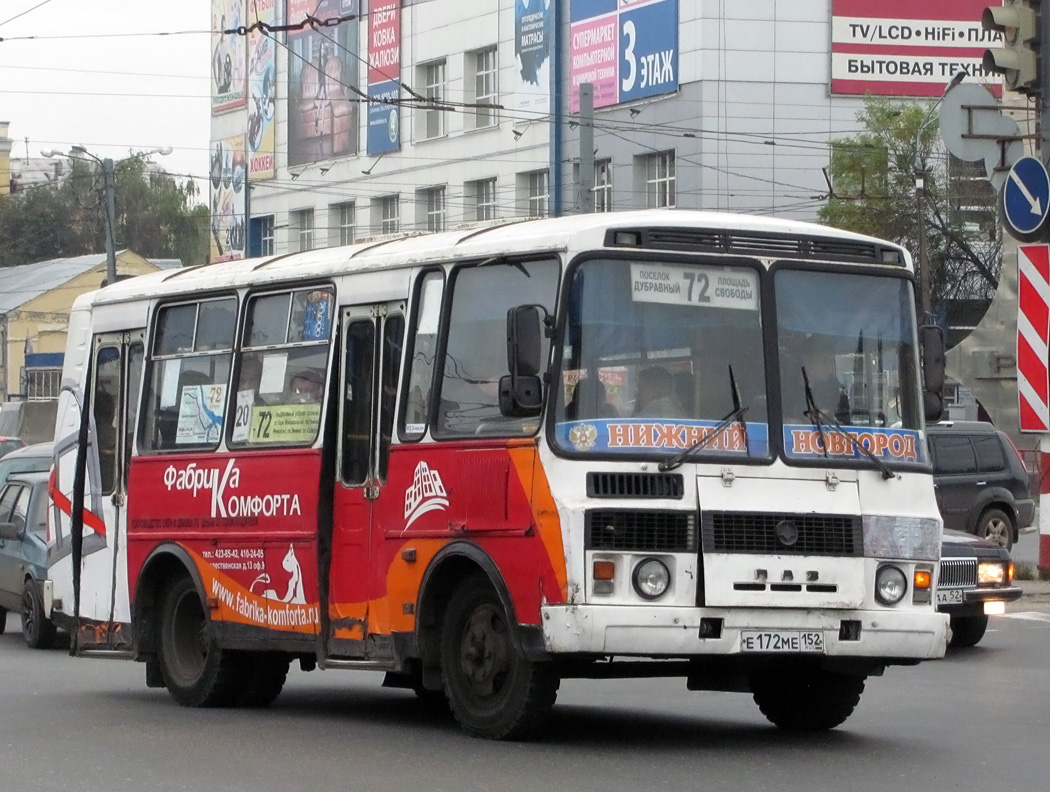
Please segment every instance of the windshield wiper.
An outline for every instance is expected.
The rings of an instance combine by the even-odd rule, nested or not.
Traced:
[[[729,426],[734,423],[743,423],[744,442],[747,455],[750,458],[750,451],[746,424],[742,420],[743,415],[750,407],[742,405],[732,367],[729,366],[730,383],[734,408],[726,415],[712,431],[669,460],[662,462],[658,465],[658,471],[665,472],[678,468],[695,453],[704,449]]]
[[[820,435],[825,458],[828,456],[828,446],[821,420],[851,443],[852,447],[870,460],[881,473],[883,479],[887,480],[897,477],[885,462],[877,457],[842,426],[836,418],[822,411],[815,402],[805,367],[801,368],[804,384],[807,410],[803,413],[814,425]]]

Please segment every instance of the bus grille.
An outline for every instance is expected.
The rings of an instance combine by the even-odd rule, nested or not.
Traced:
[[[592,472],[587,475],[587,496],[597,498],[679,499],[685,494],[682,474],[662,473],[614,473]]]
[[[940,560],[938,588],[966,588],[975,587],[977,583],[977,560],[973,558],[949,558]]]
[[[641,510],[587,510],[585,518],[586,547],[593,550],[656,552],[690,552],[696,550],[696,521],[694,512]]]
[[[846,515],[722,512],[704,511],[701,520],[703,551],[708,552],[843,556],[863,557],[863,535],[860,518]]]

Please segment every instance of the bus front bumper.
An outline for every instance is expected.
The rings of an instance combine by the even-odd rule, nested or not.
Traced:
[[[832,610],[817,612],[798,609],[760,609],[678,608],[637,606],[549,605],[542,608],[542,628],[546,650],[552,654],[592,654],[643,657],[691,657],[715,655],[725,656],[776,653],[821,655],[831,657],[884,658],[890,661],[916,661],[943,657],[949,636],[948,617],[930,610]]]

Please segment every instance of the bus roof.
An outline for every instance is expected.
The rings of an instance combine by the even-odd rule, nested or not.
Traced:
[[[644,210],[538,219],[505,220],[436,233],[410,233],[360,240],[349,246],[324,248],[255,259],[244,259],[149,274],[117,282],[85,297],[83,301],[99,304],[194,292],[203,288],[220,289],[404,267],[513,254],[525,255],[546,251],[572,251],[607,247],[608,231],[664,231],[638,237],[638,245],[614,246],[661,251],[721,252],[754,257],[860,261],[911,268],[911,258],[898,246],[867,236],[807,222],[738,214],[687,210]]]

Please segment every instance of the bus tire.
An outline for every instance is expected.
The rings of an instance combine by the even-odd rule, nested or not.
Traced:
[[[754,700],[767,720],[783,730],[797,732],[812,732],[829,730],[843,723],[853,712],[863,691],[866,677],[839,673],[816,668],[796,668],[780,673],[759,673],[752,676],[751,685]]]
[[[245,685],[240,674],[241,666],[235,653],[225,651],[216,645],[208,619],[193,581],[188,577],[180,577],[174,581],[166,591],[161,610],[158,637],[158,656],[163,682],[173,699],[182,706],[197,707],[218,707],[232,704]]]
[[[243,677],[243,685],[237,696],[236,703],[240,707],[257,708],[266,707],[275,700],[282,690],[287,678],[290,662],[286,656],[274,653],[262,652],[246,652],[240,657]]]
[[[8,611],[4,608],[0,606],[0,634],[2,634],[6,631],[6,627],[7,615]]]
[[[486,576],[475,574],[465,579],[453,592],[446,611],[441,638],[441,663],[446,695],[451,709],[460,726],[470,735],[491,739],[517,739],[535,732],[548,716],[555,702],[560,681],[551,664],[526,660],[518,645],[507,612]]]
[[[22,600],[21,624],[24,640],[28,647],[34,649],[50,649],[54,644],[57,632],[54,625],[45,615],[42,602],[37,583],[34,579],[30,578],[25,581]]]

